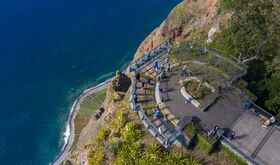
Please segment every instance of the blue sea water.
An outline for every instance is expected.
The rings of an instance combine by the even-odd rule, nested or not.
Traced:
[[[132,59],[134,53],[141,42],[154,28],[160,24],[170,11],[180,0],[98,0],[85,0],[81,1],[75,0],[0,0],[0,108],[0,164],[6,165],[29,164],[36,165],[47,164],[53,160],[60,151],[63,145],[62,136],[72,103],[80,91],[90,85],[96,84],[104,80],[116,70]]]

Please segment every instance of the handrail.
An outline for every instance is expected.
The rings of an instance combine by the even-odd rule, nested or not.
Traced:
[[[239,149],[233,144],[223,135],[221,136],[223,139],[223,144],[236,154],[242,158],[246,161],[251,163],[252,164],[257,164],[254,160],[245,154],[244,153],[244,152]]]
[[[155,47],[149,52],[151,52],[162,46],[162,45],[167,43],[169,45],[168,41],[165,40],[165,41],[161,43]],[[138,61],[144,57],[145,57],[145,54],[141,56],[132,62],[131,64],[133,64],[137,61]]]
[[[161,52],[156,52],[158,47],[159,48],[160,48],[159,50],[163,49],[167,50],[171,47],[169,43],[166,41],[162,43],[155,47],[152,51],[150,59],[152,59],[158,55],[158,53],[163,53]],[[137,64],[140,65],[141,65],[147,61],[144,60],[146,56],[144,55],[142,55],[142,56],[135,60],[131,62],[130,67]],[[165,45],[164,46],[164,47],[161,46]],[[149,59],[148,60],[149,62]]]
[[[261,111],[263,113],[268,117],[270,118],[273,117],[276,119],[276,117],[262,108],[254,103],[255,102],[251,102],[253,103],[251,104],[257,108],[257,111]],[[276,122],[275,121],[275,123],[276,123]]]
[[[139,108],[138,113],[141,113],[142,118],[141,119],[140,117],[141,121],[145,121],[149,124],[148,125],[147,129],[149,130],[149,129],[153,130],[154,133],[155,131],[155,136],[156,138],[160,138],[162,141],[164,143],[161,143],[161,141],[159,141],[161,144],[165,146],[165,148],[169,147],[170,144],[169,139],[170,138],[168,138],[164,135],[158,131],[158,130],[151,122],[143,110],[142,106],[140,104]]]

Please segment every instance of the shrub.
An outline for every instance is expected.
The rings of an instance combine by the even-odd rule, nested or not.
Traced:
[[[115,119],[112,124],[113,128],[117,128],[118,129],[124,127],[127,122],[127,117],[126,119],[127,112],[124,110],[121,110],[117,111],[115,118]]]
[[[159,161],[159,159],[161,155],[161,148],[160,150],[161,146],[159,144],[153,143],[151,143],[145,146],[145,150],[144,150],[142,159],[140,160],[140,164],[157,164]]]
[[[94,147],[88,150],[88,161],[89,165],[99,165],[103,163],[105,159],[105,153],[101,147]]]
[[[99,132],[99,134],[97,136],[97,140],[102,141],[106,140],[110,134],[110,130],[105,128],[102,128]]]
[[[113,153],[115,155],[120,148],[121,146],[121,142],[120,141],[116,141],[114,142],[109,142],[105,144],[105,149],[106,153]]]
[[[185,129],[185,133],[190,136],[195,135],[198,131],[197,125],[192,121],[191,123],[190,121],[190,123],[186,125]]]
[[[226,154],[230,160],[232,160],[234,164],[243,165],[247,165],[247,162],[232,151],[227,147],[225,146],[224,145],[222,150],[225,154],[226,152]]]
[[[188,157],[190,158],[186,158],[186,164],[189,165],[200,165],[201,164],[198,160],[193,157]]]
[[[199,86],[199,82],[195,80],[189,80],[191,81],[187,82],[186,87],[187,92],[196,99],[200,99],[204,98],[207,94],[211,93],[211,90],[203,85],[200,86],[202,87],[200,87],[198,92],[197,90]]]
[[[142,145],[139,143],[125,143],[123,144],[122,144],[118,151],[117,151],[115,160],[113,161],[113,165],[124,165],[139,164],[138,162],[140,161],[141,157],[142,149]]]
[[[198,133],[197,138],[198,142],[197,145],[199,148],[207,154],[210,154],[213,148],[210,143],[208,143],[206,139],[205,139],[200,135]]]
[[[121,131],[121,134],[124,139],[129,142],[134,142],[138,140],[141,136],[142,134],[142,132],[139,128],[138,129],[136,124],[132,122],[128,122],[125,126]]]

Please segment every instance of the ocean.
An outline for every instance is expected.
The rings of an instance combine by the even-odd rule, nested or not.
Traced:
[[[72,103],[81,91],[87,87],[101,82],[112,76],[116,70],[129,62],[142,40],[156,27],[163,21],[171,10],[181,0],[108,0],[104,1],[90,0],[76,1],[78,0],[0,0],[0,7],[0,123],[0,164],[7,165],[44,165],[50,163],[60,152],[64,144],[63,135]]]

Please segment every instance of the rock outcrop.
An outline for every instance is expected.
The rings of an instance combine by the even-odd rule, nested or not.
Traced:
[[[125,95],[125,94],[129,88],[131,84],[131,82],[130,78],[126,75],[119,71],[116,71],[116,75],[114,79],[112,81],[112,88],[114,91],[114,100],[115,102],[118,101],[122,100]]]
[[[184,0],[174,8],[163,23],[146,37],[146,38],[141,44],[135,54],[134,59],[138,58],[146,52],[151,50],[166,40],[170,42],[172,45],[180,43],[186,41],[200,41],[206,43],[206,41],[211,42],[211,38],[215,32],[219,30],[221,23],[225,23],[230,16],[230,14],[217,14],[215,6],[219,0]]]

